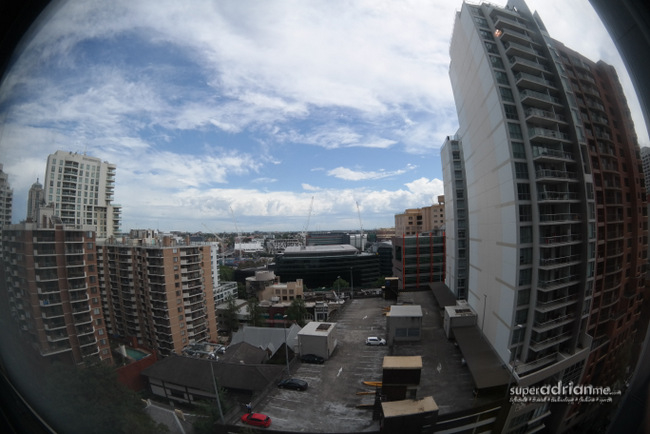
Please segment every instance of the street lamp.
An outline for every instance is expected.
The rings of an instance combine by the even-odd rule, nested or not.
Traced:
[[[284,321],[283,325],[284,329],[285,345],[285,355],[286,363],[287,375],[290,375],[289,362],[288,356],[288,352],[287,331],[286,324],[287,314],[283,316]]]
[[[354,299],[354,295],[353,278],[353,267],[350,267],[350,271],[351,285],[351,298]]]

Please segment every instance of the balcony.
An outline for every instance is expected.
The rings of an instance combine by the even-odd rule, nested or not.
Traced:
[[[576,201],[580,199],[578,193],[566,191],[565,192],[557,191],[539,191],[538,194],[538,201],[563,201],[561,202],[570,201]]]
[[[557,179],[577,181],[576,176],[577,178],[577,173],[564,170],[546,169],[540,169],[535,171],[535,175],[537,180],[545,180],[543,179],[550,180]]]
[[[526,89],[537,91],[544,92],[550,89],[556,90],[556,86],[554,82],[546,79],[542,76],[534,74],[523,72],[518,72],[515,76],[517,86]]]
[[[570,332],[567,332],[556,336],[550,337],[540,341],[531,340],[530,348],[535,352],[539,352],[550,347],[557,345],[570,339],[572,335]]]
[[[563,326],[572,322],[575,317],[571,314],[563,315],[553,319],[540,321],[535,321],[533,326],[533,330],[538,333],[542,333],[557,327]]]
[[[495,23],[495,28],[502,29],[514,29],[520,31],[524,31],[529,29],[528,25],[524,22],[518,20],[514,18],[507,18],[499,14],[494,14],[497,16],[493,16]]]
[[[533,158],[537,161],[562,162],[573,162],[574,160],[572,154],[564,151],[541,146],[533,146],[532,149]]]
[[[517,30],[513,28],[503,28],[500,38],[503,42],[514,42],[525,46],[536,42],[526,34]]]
[[[528,134],[530,141],[534,140],[538,142],[555,143],[570,142],[570,137],[568,134],[555,130],[537,127],[528,127]]]
[[[550,95],[546,93],[540,92],[533,90],[525,89],[520,92],[521,100],[522,103],[533,107],[545,109],[549,109],[555,106],[561,106],[561,100],[558,98]]]
[[[562,245],[579,243],[581,240],[581,236],[577,234],[571,234],[567,235],[562,235],[544,236],[540,237],[540,243],[543,247],[547,246],[548,247],[560,246]]]
[[[42,307],[52,307],[59,306],[63,303],[62,302],[59,298],[47,298],[49,299],[39,300],[39,305]]]
[[[50,342],[57,342],[64,341],[68,340],[68,335],[65,333],[60,332],[56,332],[54,333],[48,333],[46,336],[47,341]]]
[[[544,302],[538,301],[536,307],[535,305],[535,310],[541,313],[545,313],[550,312],[554,310],[566,307],[575,304],[577,300],[576,296],[572,295]]]
[[[532,122],[536,124],[540,124],[546,126],[553,126],[559,123],[566,123],[567,121],[565,116],[561,114],[550,111],[534,108],[527,108],[525,111],[526,120]]]
[[[600,103],[595,101],[589,100],[590,99],[586,100],[586,104],[589,108],[594,109],[600,112],[602,113],[600,114],[606,113],[605,107]]]
[[[540,264],[539,262],[540,267],[545,268],[554,268],[561,267],[569,265],[573,265],[581,262],[581,256],[576,254],[577,255],[572,255],[561,257],[556,257],[540,258]]]
[[[550,73],[552,72],[549,67],[545,64],[534,61],[528,60],[519,56],[509,56],[509,61],[514,71],[530,73],[534,75],[539,74],[542,72],[546,72]]]

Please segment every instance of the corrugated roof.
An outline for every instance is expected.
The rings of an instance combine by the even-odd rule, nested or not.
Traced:
[[[178,356],[169,356],[144,370],[141,374],[151,378],[156,378],[168,383],[181,385],[209,392],[213,392],[212,372],[210,367],[212,363],[215,377],[219,386],[224,388],[257,391],[262,390],[279,375],[284,367],[279,365],[248,365],[237,363],[230,363]]]

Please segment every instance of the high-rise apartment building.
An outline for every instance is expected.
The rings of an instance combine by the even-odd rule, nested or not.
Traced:
[[[427,207],[412,209],[407,209],[404,213],[395,215],[395,236],[399,237],[404,235],[408,236],[440,229],[444,227],[445,203],[444,196],[438,196],[438,203]]]
[[[512,372],[514,382],[526,386],[564,381],[623,389],[625,367],[635,362],[629,359],[629,345],[636,336],[647,257],[647,209],[639,148],[626,101],[614,69],[603,62],[595,63],[550,38],[538,14],[532,14],[523,0],[512,0],[503,8],[486,3],[478,5],[464,3],[456,17],[450,49],[450,74],[459,120],[458,140],[447,141],[445,153],[452,155],[457,144],[464,183],[457,183],[453,166],[445,168],[445,195],[466,199],[468,270],[467,301],[479,316],[483,334]],[[595,407],[571,404],[551,409],[548,403],[531,403],[514,409],[503,430],[515,432],[531,420],[559,431],[576,424]],[[456,251],[461,248],[460,238],[448,239],[447,249]],[[456,261],[448,261],[449,276],[455,273]],[[448,220],[462,221],[459,215],[449,215]],[[454,166],[453,156],[442,163]]]
[[[464,161],[459,139],[457,136],[448,136],[441,150],[441,159],[443,163],[443,178],[445,182],[447,211],[451,217],[445,221],[445,232],[446,242],[449,247],[446,250],[446,283],[457,299],[463,300],[467,299],[467,289],[469,285],[469,246],[468,227],[467,190]]]
[[[0,229],[11,224],[12,218],[13,191],[8,180],[8,175],[3,170],[3,166],[4,165],[0,164]]]
[[[217,330],[211,268],[210,245],[182,244],[167,236],[163,238],[107,240],[98,246],[100,283],[103,290],[102,300],[107,319],[107,327],[112,335],[136,339],[138,343],[158,352],[162,356],[180,353],[187,345],[216,339]]]
[[[112,203],[115,183],[116,166],[107,162],[103,162],[99,159],[82,154],[67,152],[59,150],[48,156],[44,185],[44,199],[47,204],[53,203],[57,214],[65,225],[92,225],[96,227],[98,240],[105,239],[118,234],[120,230],[120,206]]]
[[[3,165],[0,163],[0,233],[4,227],[9,226],[12,220],[13,200],[13,191],[8,181],[8,175],[3,170]],[[2,258],[2,244],[0,239],[0,258]]]
[[[27,214],[27,220],[29,221],[36,222],[38,218],[40,208],[43,203],[44,192],[42,184],[37,180],[30,188],[28,193]]]
[[[641,157],[644,176],[646,191],[650,188],[650,147],[642,147],[640,151]]]
[[[2,234],[6,285],[8,295],[10,316],[17,322],[23,338],[42,356],[52,361],[77,364],[96,361],[113,362],[101,305],[99,285],[96,263],[96,249],[95,234],[92,227],[74,228],[62,225],[56,217],[45,225],[34,223],[24,223],[5,227]]]

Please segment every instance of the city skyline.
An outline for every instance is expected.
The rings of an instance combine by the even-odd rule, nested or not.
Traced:
[[[96,4],[75,2],[55,4],[45,24],[41,26],[0,87],[0,155],[14,192],[13,223],[25,219],[28,189],[38,178],[43,182],[47,156],[57,150],[85,153],[117,165],[114,202],[123,208],[122,228],[227,232],[263,230],[301,231],[309,220],[309,230],[392,227],[397,213],[434,204],[443,191],[440,149],[446,137],[456,132],[458,123],[448,74],[450,38],[454,15],[462,2],[412,2],[399,4],[370,2],[340,5],[336,2],[254,4],[247,2],[196,5],[190,10],[174,4]],[[615,66],[625,87],[641,146],[650,144],[635,95],[613,44],[587,1],[575,3],[529,1],[530,8],[538,11],[553,37],[595,61],[600,59]]]

